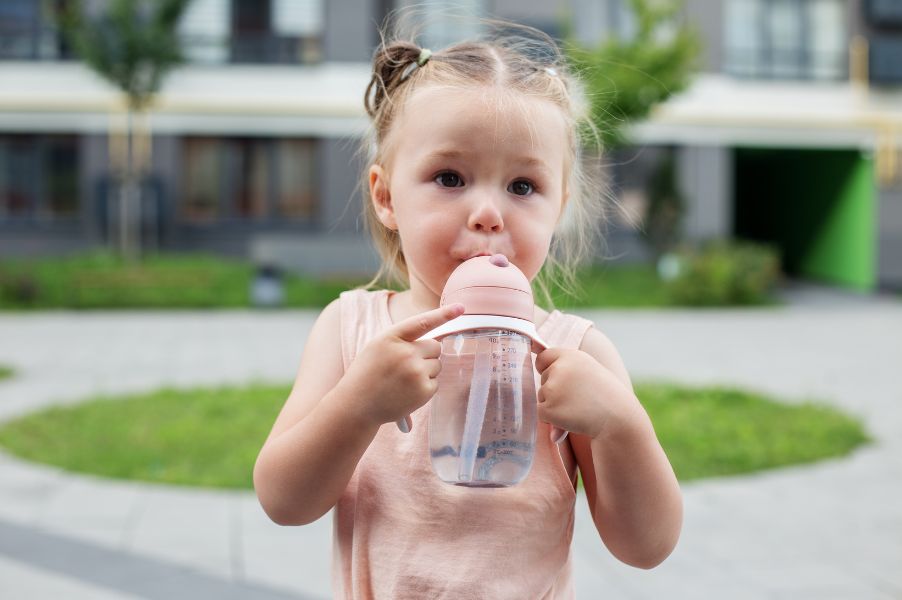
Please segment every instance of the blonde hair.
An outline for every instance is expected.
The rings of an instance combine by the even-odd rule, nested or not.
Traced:
[[[417,64],[423,50],[414,40],[414,35],[389,39],[383,34],[381,43],[374,52],[372,76],[364,97],[365,108],[371,119],[370,133],[361,149],[367,156],[361,185],[366,225],[382,260],[381,268],[365,288],[373,287],[380,281],[407,283],[408,272],[398,232],[385,227],[378,218],[369,194],[368,168],[372,163],[386,165],[391,151],[386,144],[393,125],[414,91],[427,85],[472,86],[483,85],[550,101],[562,110],[568,130],[568,153],[566,164],[569,169],[567,206],[553,236],[546,261],[533,283],[534,291],[552,308],[554,304],[548,286],[555,284],[571,296],[577,293],[576,269],[591,253],[602,211],[602,196],[599,183],[587,174],[582,153],[587,133],[597,145],[598,137],[588,118],[588,111],[579,81],[569,69],[561,52],[553,39],[537,29],[513,23],[484,19],[479,21],[485,33],[478,38],[434,51],[423,65]]]

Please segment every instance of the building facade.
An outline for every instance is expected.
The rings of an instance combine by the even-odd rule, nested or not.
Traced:
[[[902,288],[902,177],[899,164],[902,118],[902,3],[878,0],[727,0],[722,2],[686,1],[686,16],[706,40],[702,68],[688,90],[660,106],[648,121],[636,127],[636,137],[648,147],[665,146],[675,147],[681,186],[688,202],[684,228],[688,237],[696,239],[734,237],[770,242],[780,249],[784,270],[790,274],[854,289]]]
[[[660,106],[648,121],[632,128],[637,147],[622,151],[608,174],[619,208],[610,218],[608,255],[624,261],[647,257],[636,228],[647,201],[644,190],[649,174],[666,154],[676,158],[678,184],[687,203],[682,232],[689,239],[743,237],[777,244],[788,272],[855,288],[902,287],[902,203],[898,159],[902,135],[902,4],[884,0],[686,0],[683,15],[705,42],[700,71],[688,90]],[[150,249],[215,251],[313,273],[370,271],[376,264],[359,218],[360,145],[366,125],[362,99],[378,34],[375,25],[402,2],[374,0],[192,0],[179,29],[188,63],[171,73],[146,120],[135,124],[153,143],[143,145],[149,167],[141,185],[141,243]],[[0,256],[66,253],[109,244],[117,225],[115,178],[125,116],[119,95],[78,61],[53,24],[52,3],[0,0]],[[557,0],[553,1],[469,0],[425,5],[426,12],[451,4],[459,10],[517,20],[560,36],[566,27],[583,42],[595,43],[610,35],[629,36],[636,25],[625,0]],[[435,48],[466,34],[439,19],[424,34]]]

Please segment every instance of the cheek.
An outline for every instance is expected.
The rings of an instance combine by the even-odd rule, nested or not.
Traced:
[[[455,231],[449,219],[427,213],[422,213],[415,215],[407,215],[400,217],[398,223],[402,240],[402,246],[408,261],[426,258],[434,260],[447,252],[455,238]]]
[[[521,224],[519,237],[517,246],[518,266],[530,280],[539,272],[546,259],[554,230],[553,224],[555,220],[550,216],[546,216]]]

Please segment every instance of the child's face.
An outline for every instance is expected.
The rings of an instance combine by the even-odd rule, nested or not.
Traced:
[[[567,146],[566,125],[560,108],[545,100],[478,87],[466,89],[429,86],[414,92],[390,132],[388,166],[373,165],[370,171],[371,196],[382,224],[398,231],[410,276],[411,290],[422,285],[438,297],[449,275],[462,261],[480,254],[504,253],[531,281],[545,261],[553,232],[566,199],[565,168]]]

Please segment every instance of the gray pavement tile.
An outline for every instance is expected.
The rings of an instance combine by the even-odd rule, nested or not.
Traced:
[[[113,592],[150,599],[192,598],[283,600],[300,597],[296,594],[274,588],[244,583],[234,583],[170,561],[163,561],[113,550],[7,522],[0,521],[0,556],[6,559],[4,568],[9,568],[10,560],[26,564],[22,585],[35,586],[33,572],[38,569],[53,573],[50,584],[59,579],[77,580],[82,590],[99,588]],[[314,598],[309,595],[300,598]]]
[[[190,566],[224,579],[235,579],[231,534],[232,526],[229,505],[230,495],[200,490],[154,487],[144,491],[143,508],[135,523],[129,549],[139,554]]]
[[[239,501],[242,532],[242,550],[245,579],[250,582],[267,582],[282,588],[306,592],[326,597],[331,595],[330,580],[332,520],[330,513],[311,524],[300,527],[286,527],[275,524],[266,515],[253,494]]]
[[[49,499],[44,508],[37,523],[42,529],[54,531],[100,542],[113,547],[124,547],[128,533],[133,526],[134,514],[143,491],[137,484],[125,482],[113,483],[93,477],[70,478],[69,483]]]
[[[58,470],[30,464],[0,451],[0,517],[22,523],[33,523],[38,522],[52,500],[68,485],[70,478]]]
[[[0,555],[0,582],[2,582],[2,597],[17,600],[43,600],[54,599],[79,600],[136,600],[140,597],[121,591],[113,590],[90,584],[77,577],[72,577],[43,569]]]

